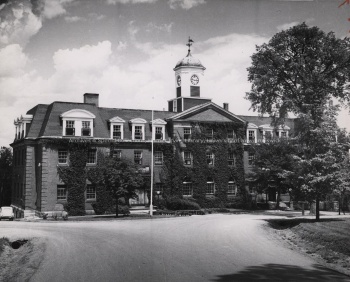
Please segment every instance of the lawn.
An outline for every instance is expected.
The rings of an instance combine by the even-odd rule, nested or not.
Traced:
[[[331,267],[344,273],[350,275],[350,218],[338,219],[321,219],[318,223],[313,219],[276,219],[268,220],[270,226],[277,230],[277,233],[285,240],[300,250],[312,256],[316,259],[319,259]]]

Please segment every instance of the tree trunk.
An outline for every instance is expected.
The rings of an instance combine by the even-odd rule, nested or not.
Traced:
[[[320,219],[319,203],[319,199],[317,195],[316,198],[316,221],[319,221]]]
[[[275,208],[276,210],[279,209],[280,197],[281,191],[279,187],[277,190],[277,191],[276,207]]]
[[[115,198],[116,200],[116,217],[118,217],[118,201],[119,197],[116,196]]]

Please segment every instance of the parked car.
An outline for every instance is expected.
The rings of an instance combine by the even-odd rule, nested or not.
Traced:
[[[14,215],[13,208],[11,207],[5,207],[5,206],[0,208],[0,220],[3,219],[10,219],[8,220],[13,221],[14,217]]]

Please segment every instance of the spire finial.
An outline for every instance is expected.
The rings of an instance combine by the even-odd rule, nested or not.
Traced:
[[[188,55],[190,55],[191,50],[190,49],[192,45],[194,42],[190,37],[189,35],[188,43],[185,45],[188,46],[189,50],[188,48]]]

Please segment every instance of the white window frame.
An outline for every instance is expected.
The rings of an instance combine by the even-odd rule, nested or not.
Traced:
[[[184,151],[183,154],[184,165],[192,165],[193,161],[193,159],[192,152],[190,151]],[[189,158],[186,158],[185,153],[189,153]],[[186,160],[189,160],[189,163],[186,163]]]
[[[155,151],[154,154],[154,164],[155,166],[159,165],[163,165],[163,152],[161,151]],[[160,157],[159,155],[160,153]]]
[[[113,137],[113,133],[114,125],[118,125],[120,126],[121,138],[119,139],[124,139],[124,126],[125,120],[117,116],[109,120],[110,124],[110,138],[112,139],[116,139]]]
[[[207,195],[211,195],[215,194],[215,182],[213,181],[207,181],[206,184],[206,193]],[[208,188],[210,184],[210,190],[208,193]]]
[[[230,140],[232,140],[236,139],[236,134],[235,130],[231,129],[232,130],[228,130],[227,134],[227,138]]]
[[[63,184],[57,184],[57,188],[56,192],[57,194],[57,198],[56,196],[57,201],[66,201],[67,199],[67,186]],[[60,189],[61,190],[65,191],[62,193],[60,192],[59,194]]]
[[[152,139],[155,140],[166,140],[165,135],[165,127],[167,123],[167,122],[161,119],[156,119],[152,121],[151,120],[152,128]],[[162,138],[160,139],[156,139],[156,127],[161,128]]]
[[[255,153],[249,152],[249,151],[247,152],[248,156],[248,166],[253,166],[253,164],[255,157]]]
[[[88,201],[92,201],[96,200],[96,188],[95,186],[91,184],[87,184],[86,189],[86,200]],[[91,188],[92,188],[93,188],[93,192],[87,190]],[[94,197],[87,197],[89,196],[87,195],[91,196],[93,193]]]
[[[214,166],[215,161],[215,157],[213,152],[206,152],[206,161],[208,166]],[[212,160],[209,164],[208,160],[210,159]]]
[[[184,136],[184,140],[190,140],[191,138],[192,132],[192,128],[190,127],[184,127],[183,131],[184,133],[183,138]],[[185,138],[185,136],[189,137],[190,138]],[[189,131],[187,132],[184,131]]]
[[[248,125],[246,133],[246,139],[247,143],[252,143],[249,139],[249,133],[250,131],[254,132],[254,138],[253,142],[256,143],[257,141],[257,134],[258,128],[255,124],[249,123],[248,124]]]
[[[94,123],[95,115],[90,112],[86,110],[80,109],[72,109],[72,110],[65,112],[59,116],[62,118],[62,136],[72,137],[90,137],[90,138],[94,136]],[[90,136],[83,136],[82,134],[83,122],[87,122],[86,121],[90,122]],[[66,135],[67,121],[74,121],[74,135]]]
[[[147,122],[147,121],[141,118],[136,118],[129,121],[132,125],[132,140],[145,140],[145,125]],[[141,127],[142,139],[135,139],[135,130],[136,126],[140,126]]]
[[[58,150],[58,164],[60,165],[64,164],[68,164],[68,150]],[[60,153],[63,153],[63,151],[66,155],[65,160],[65,162],[60,162],[60,159],[63,159],[61,158],[60,157]]]
[[[97,149],[90,149],[88,150],[87,165],[95,165],[97,162]],[[90,153],[91,155],[94,154],[94,161],[92,162],[90,162]]]
[[[227,193],[235,196],[237,195],[237,187],[236,182],[231,180],[231,181],[228,182],[228,186]],[[230,189],[230,187],[233,187],[233,189]]]
[[[134,163],[140,165],[142,165],[143,154],[142,150],[134,150]],[[136,158],[136,154],[137,154],[140,153],[140,157],[138,158]],[[141,161],[138,162],[135,162],[136,159]]]

